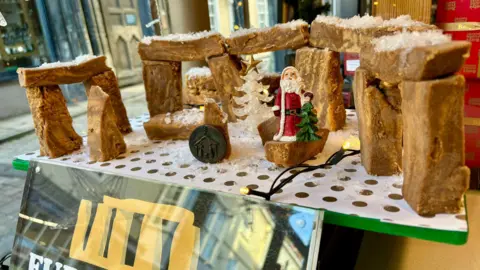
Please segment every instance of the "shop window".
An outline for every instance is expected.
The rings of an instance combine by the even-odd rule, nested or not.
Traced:
[[[16,71],[17,67],[35,66],[47,61],[45,47],[43,44],[43,38],[39,27],[37,14],[34,5],[31,0],[30,2],[17,0],[18,1],[0,1],[0,10],[5,19],[7,25],[0,27],[0,81],[7,80],[17,80]]]

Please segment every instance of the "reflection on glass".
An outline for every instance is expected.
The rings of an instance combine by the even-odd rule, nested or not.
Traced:
[[[319,222],[319,212],[310,209],[281,205],[223,193],[215,193],[188,188],[69,168],[53,165],[32,163],[27,183],[28,189],[25,193],[14,248],[13,269],[24,269],[33,263],[41,267],[48,260],[79,269],[95,267],[110,268],[129,266],[136,268],[165,269],[172,267],[199,269],[306,269],[316,258],[309,257],[309,252],[315,249],[319,242],[319,232],[315,233],[315,222]],[[37,166],[41,168],[39,173],[33,173]]]

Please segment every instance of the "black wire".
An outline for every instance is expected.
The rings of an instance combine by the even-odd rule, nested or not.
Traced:
[[[269,191],[265,196],[266,200],[270,200],[271,195],[272,196],[279,190],[294,179],[297,176],[302,173],[310,172],[319,169],[324,168],[327,166],[335,165],[346,157],[356,155],[360,153],[360,150],[347,149],[345,150],[339,150],[344,152],[343,154],[335,164],[331,163],[333,157],[340,152],[336,152],[330,156],[324,164],[318,165],[299,165],[288,168],[278,175],[272,184]],[[297,168],[306,168],[303,170],[299,171],[284,179],[277,185],[279,186],[274,187],[277,182],[281,177],[283,175],[287,172]]]

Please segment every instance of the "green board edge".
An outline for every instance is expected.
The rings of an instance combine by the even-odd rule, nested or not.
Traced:
[[[468,232],[451,231],[409,226],[383,222],[377,219],[359,217],[325,210],[324,218],[324,222],[328,224],[336,225],[369,231],[380,233],[388,234],[396,236],[409,237],[425,240],[457,245],[462,245],[466,243],[468,238]],[[28,171],[29,166],[29,162],[21,159],[15,159],[12,163],[15,170]]]
[[[28,171],[29,166],[29,162],[24,160],[18,159],[14,159],[12,163],[14,169],[21,171]]]

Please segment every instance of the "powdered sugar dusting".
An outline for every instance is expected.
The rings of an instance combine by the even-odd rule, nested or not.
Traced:
[[[345,28],[371,28],[381,26],[384,20],[380,17],[374,17],[369,15],[361,16],[357,15],[351,18],[345,19],[333,16],[318,15],[314,21],[329,24],[333,24]]]
[[[188,80],[188,78],[203,77],[208,77],[212,76],[211,71],[208,67],[204,66],[206,67],[196,67],[189,69],[185,75]]]
[[[315,21],[324,23],[329,24],[333,24],[345,28],[353,28],[351,29],[360,28],[370,28],[381,27],[396,26],[400,27],[421,26],[427,26],[427,24],[418,21],[412,20],[411,15],[402,15],[396,18],[386,20],[382,19],[384,18],[371,16],[366,14],[367,15],[361,16],[357,15],[353,17],[346,19],[338,18],[340,17],[330,16],[318,15]]]
[[[396,18],[388,19],[390,20],[385,20],[382,25],[383,26],[399,26],[403,27],[418,26],[426,26],[428,25],[422,22],[413,20],[410,15],[401,15]]]
[[[181,111],[177,111],[173,113],[167,113],[164,120],[166,124],[170,124],[173,123],[177,124],[190,125],[201,124],[203,121],[204,117],[204,113],[197,108],[192,108],[190,109],[185,109]]]
[[[69,66],[73,66],[78,65],[96,58],[99,56],[85,54],[87,55],[81,55],[75,58],[74,60],[66,62],[60,62],[44,63],[40,66],[37,68],[55,68]]]
[[[230,38],[233,38],[251,34],[254,33],[264,32],[268,31],[274,27],[288,28],[292,30],[295,30],[306,25],[308,25],[308,23],[303,20],[299,19],[300,20],[294,20],[286,23],[278,24],[272,27],[258,28],[240,29],[234,32],[230,35]]]
[[[406,49],[410,48],[428,46],[441,44],[446,43],[451,41],[451,36],[442,34],[442,32],[438,30],[430,30],[432,31],[418,32],[404,32],[389,36],[382,36],[371,41],[374,46],[375,51],[379,52],[384,51],[392,51],[400,49]]]
[[[148,45],[152,43],[151,42],[156,40],[161,41],[171,41],[184,42],[188,41],[197,40],[210,37],[211,36],[218,35],[219,33],[215,31],[204,31],[200,32],[197,32],[185,34],[172,34],[164,36],[154,36],[144,37],[141,42]]]

